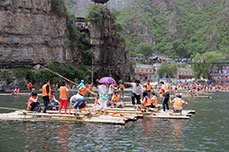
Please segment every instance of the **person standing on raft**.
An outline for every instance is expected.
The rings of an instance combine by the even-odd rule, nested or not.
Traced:
[[[166,107],[168,111],[169,109],[169,107],[168,102],[170,97],[170,93],[169,89],[167,85],[165,85],[163,81],[160,82],[161,88],[161,92],[163,99],[163,104],[162,102],[163,108],[163,110],[164,112]]]
[[[64,104],[65,114],[67,114],[68,99],[68,95],[67,91],[68,91],[66,82],[64,81],[63,81],[61,86],[60,89],[60,101],[59,114],[60,114]]]
[[[142,92],[143,94],[143,89],[142,85],[141,85],[139,80],[136,80],[135,83],[133,83],[125,82],[124,84],[128,85],[132,85],[133,86],[133,90],[131,95],[132,103],[134,106],[135,104],[135,98],[136,98],[138,106],[139,105],[141,105],[141,101],[140,103],[141,97]]]
[[[49,94],[51,93],[51,89],[49,85],[49,81],[44,81],[44,83],[42,87],[42,97],[44,102],[44,106],[43,113],[46,113],[47,107],[48,109],[49,99]]]

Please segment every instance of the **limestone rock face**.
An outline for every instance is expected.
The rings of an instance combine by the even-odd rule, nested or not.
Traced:
[[[52,8],[52,0],[0,0],[0,66],[14,66],[23,64],[33,65],[38,64],[42,64],[47,65],[53,62],[57,62],[64,63],[73,59],[72,54],[68,46],[69,41],[67,36],[67,32],[66,17],[61,17],[53,13]]]
[[[115,19],[111,16],[110,12],[107,8],[106,10],[104,10],[102,19],[101,19],[97,21],[92,21],[89,29],[90,33],[91,42],[94,47],[91,49],[93,49],[94,57],[95,73],[95,77],[111,76],[117,78],[117,79],[128,80],[130,75],[131,70],[130,65],[127,59],[125,51],[125,46],[117,32],[117,28],[116,26]]]

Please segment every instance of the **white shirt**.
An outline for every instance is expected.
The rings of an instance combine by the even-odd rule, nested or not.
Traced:
[[[133,87],[133,91],[131,91],[137,95],[140,95],[142,93],[143,89],[142,85],[140,83],[138,87],[136,84],[137,83],[131,83],[131,84]]]
[[[165,85],[164,83],[161,87],[161,89],[163,89],[166,94],[167,92],[167,91],[165,87]]]
[[[174,103],[176,100],[176,98],[174,98],[173,101]],[[184,99],[183,101],[182,99],[182,103],[185,103]]]
[[[70,98],[70,102],[71,101],[77,102],[79,99],[83,99],[84,97],[82,95],[78,94],[74,95]]]

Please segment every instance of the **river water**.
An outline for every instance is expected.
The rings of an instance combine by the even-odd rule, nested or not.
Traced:
[[[31,151],[35,152],[46,151],[109,151],[113,152],[120,151],[202,151],[229,151],[229,93],[218,93],[213,95],[213,99],[187,100],[190,104],[183,109],[196,109],[196,114],[189,120],[173,120],[151,119],[140,119],[134,122],[129,122],[123,126],[117,125],[101,124],[79,123],[62,123],[40,122],[1,121],[0,122],[0,152],[12,152]],[[0,96],[0,106],[19,108],[19,109],[24,108],[28,97]],[[0,110],[0,112],[8,112],[5,110]]]

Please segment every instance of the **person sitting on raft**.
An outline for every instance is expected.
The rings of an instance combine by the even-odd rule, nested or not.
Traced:
[[[20,91],[20,88],[16,87],[18,88],[15,88],[12,94],[13,95],[19,95]]]
[[[39,112],[41,110],[37,110],[36,107],[39,107],[39,103],[37,102],[38,98],[38,96],[36,92],[34,90],[31,94],[31,96],[28,101],[28,103],[27,110],[31,111],[35,111]]]
[[[151,95],[151,99],[150,97],[151,101],[151,108],[156,108],[158,105],[158,100],[156,95],[155,92],[152,92]]]
[[[144,91],[146,92],[143,92],[142,106],[146,109],[147,108],[151,107],[151,100],[148,94],[148,92]]]
[[[81,112],[80,108],[81,109],[84,108],[86,105],[86,101],[85,97],[78,93],[77,94],[72,96],[70,99],[70,103],[69,114],[71,114],[72,103],[75,102],[74,106],[73,107],[75,114],[77,112]]]
[[[117,108],[123,108],[124,107],[122,102],[118,102],[119,98],[118,94],[118,90],[117,92],[116,90],[112,97],[111,103],[111,107],[114,108],[114,107]]]
[[[172,105],[173,109],[171,113],[169,114],[172,115],[175,113],[180,113],[181,116],[182,114],[182,108],[183,110],[182,104],[187,104],[185,105],[189,104],[180,98],[182,97],[179,93],[178,95],[177,93],[176,98],[174,98],[174,100],[169,103],[173,103],[173,107]]]
[[[50,105],[48,109],[51,110],[52,110],[54,106],[51,105],[55,105],[59,105],[60,103],[55,97],[54,93],[52,90],[49,97],[49,103],[50,101],[51,107]],[[56,110],[59,110],[59,107],[56,107]]]

